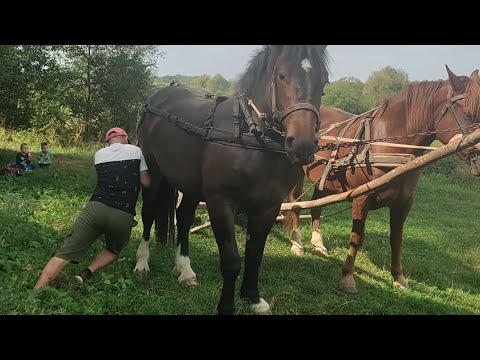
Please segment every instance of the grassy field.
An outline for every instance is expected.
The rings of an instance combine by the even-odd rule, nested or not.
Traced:
[[[273,314],[480,314],[480,180],[469,176],[467,165],[457,163],[456,158],[447,158],[427,169],[422,177],[416,192],[415,203],[405,226],[403,264],[410,286],[408,291],[394,290],[389,269],[390,260],[388,216],[387,208],[371,212],[367,221],[365,246],[357,257],[355,277],[359,293],[355,295],[346,295],[337,290],[341,267],[347,253],[351,223],[349,211],[338,212],[349,207],[349,202],[327,207],[324,212],[323,228],[325,243],[332,256],[327,259],[314,255],[307,241],[305,257],[297,258],[290,253],[289,236],[276,224],[269,235],[260,274],[260,292],[271,305]],[[135,263],[135,255],[142,233],[141,217],[137,215],[139,225],[134,229],[131,240],[117,262],[96,274],[90,282],[80,287],[73,279],[93,258],[102,247],[103,238],[95,244],[82,263],[68,266],[51,287],[35,293],[32,288],[43,267],[59,246],[81,208],[87,203],[95,184],[95,172],[92,164],[94,153],[101,144],[78,148],[63,148],[53,143],[51,149],[55,155],[55,168],[0,180],[0,314],[214,314],[222,285],[217,248],[210,228],[191,236],[191,261],[199,283],[195,288],[180,287],[171,272],[173,265],[173,250],[152,245],[150,265],[152,271],[147,279],[139,279],[132,273]],[[10,133],[0,130],[0,165],[13,162],[19,143],[28,141],[32,152],[38,153],[42,139],[28,133]],[[244,217],[238,217],[237,238],[242,256],[245,242]],[[239,300],[237,291],[237,314],[252,314],[249,306]],[[302,228],[303,238],[310,239],[309,223],[305,221]],[[198,214],[194,226],[202,223],[206,215]]]

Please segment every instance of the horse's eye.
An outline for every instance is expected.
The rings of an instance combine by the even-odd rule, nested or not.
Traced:
[[[284,74],[280,73],[279,72],[278,77],[279,79],[283,81],[287,78],[286,77]]]

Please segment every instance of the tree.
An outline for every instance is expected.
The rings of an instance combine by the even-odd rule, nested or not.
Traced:
[[[187,84],[189,85],[187,86],[194,88],[198,88],[205,89],[206,87],[207,82],[210,80],[210,76],[205,74],[195,78]]]
[[[330,84],[325,87],[325,94],[322,99],[322,104],[324,105],[336,107],[348,112],[355,114],[359,114],[367,111],[363,95],[364,83],[353,77],[349,77],[347,78],[342,78]]]
[[[57,76],[54,74],[57,70],[55,61],[48,46],[30,45],[5,45],[0,47],[0,62],[2,65],[2,70],[0,73],[0,124],[7,127],[27,127],[31,125],[31,121],[37,111],[42,112],[41,102],[40,99],[46,95],[51,94],[54,96]]]
[[[404,70],[394,68],[390,66],[388,66],[378,71],[372,72],[364,86],[363,93],[368,108],[373,108],[379,105],[383,101],[397,94],[398,92],[409,84],[408,75]]]
[[[0,72],[0,124],[7,127],[25,124],[26,120],[19,108],[19,103],[26,101],[28,94],[22,71],[20,60],[20,56],[17,46],[7,45],[2,45],[0,48],[0,64],[2,64],[2,68]]]
[[[159,51],[157,46],[90,45],[61,46],[64,67],[68,70],[69,76],[68,84],[64,90],[66,103],[71,111],[70,122],[67,122],[71,129],[86,135],[90,138],[100,137],[101,133],[111,126],[121,126],[130,132],[135,129],[137,113],[140,107],[151,94],[152,86],[152,69]]]
[[[230,85],[228,90],[226,94],[228,96],[232,96],[236,94],[239,90],[240,89],[240,85],[239,81],[240,79],[240,75],[239,75],[234,78],[234,79],[230,81]]]
[[[219,95],[225,95],[227,92],[230,86],[229,82],[222,75],[218,74],[216,74],[207,81],[206,86],[207,91],[214,94]]]

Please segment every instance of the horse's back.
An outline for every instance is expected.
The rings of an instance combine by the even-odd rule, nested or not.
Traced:
[[[170,86],[160,90],[150,97],[149,102],[150,106],[163,110],[179,117],[195,125],[202,126],[209,115],[209,112],[214,102],[212,98],[207,92],[200,90],[186,88],[182,86]]]
[[[321,128],[323,129],[336,122],[342,121],[357,116],[357,115],[350,113],[338,108],[329,106],[321,106],[320,109]]]
[[[198,135],[187,132],[174,123],[174,119],[195,125],[200,129],[211,115],[214,100],[204,93],[178,86],[172,86],[159,90],[149,98],[147,111],[142,116],[139,122],[137,131],[138,135],[139,145],[144,153],[148,166],[155,172],[165,177],[171,182],[175,183],[182,192],[198,192],[201,188],[201,165],[203,161],[203,154],[205,147],[205,141]]]

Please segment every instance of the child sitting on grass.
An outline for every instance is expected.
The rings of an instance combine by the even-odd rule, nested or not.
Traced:
[[[20,147],[20,151],[16,156],[16,164],[18,168],[22,171],[31,171],[35,169],[35,167],[31,164],[31,160],[32,158],[30,153],[28,144],[24,143],[22,143]]]
[[[41,151],[38,155],[38,164],[40,168],[49,168],[53,161],[53,155],[49,150],[49,146],[48,142],[44,142],[42,143],[41,144]]]

